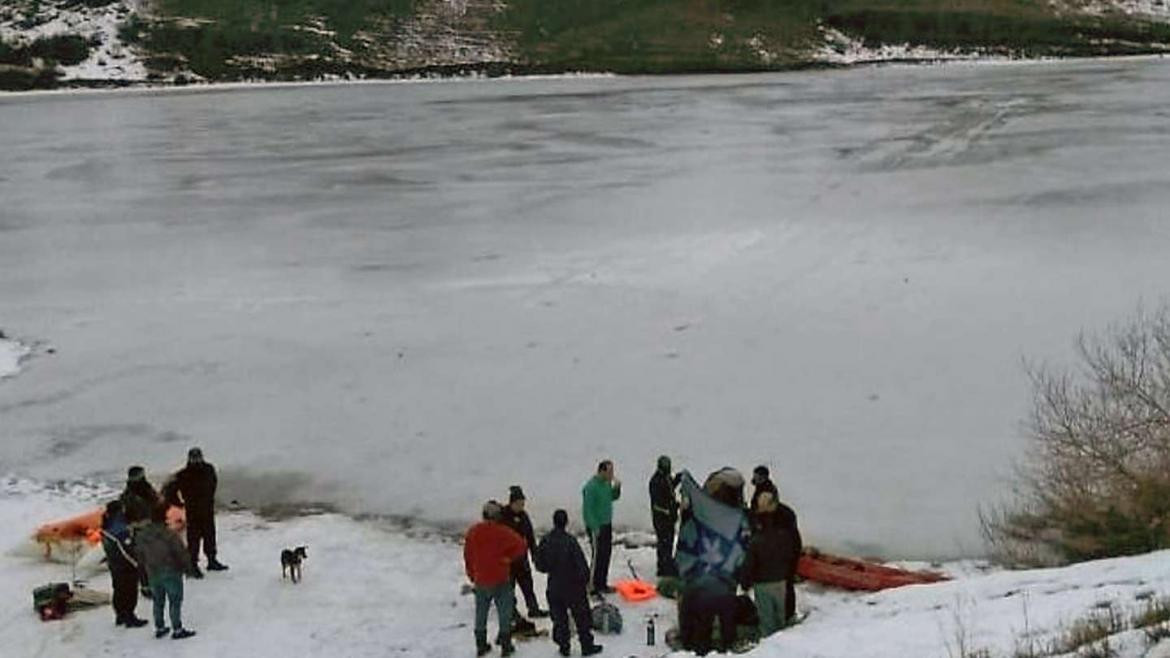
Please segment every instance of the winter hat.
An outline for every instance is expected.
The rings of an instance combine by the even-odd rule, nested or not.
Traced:
[[[509,503],[514,502],[518,500],[527,500],[521,486],[517,485],[513,485],[509,487]]]
[[[129,482],[144,481],[145,479],[145,469],[141,466],[136,465],[129,468],[127,478]]]
[[[557,509],[553,515],[553,524],[556,529],[563,529],[567,527],[568,519],[568,513],[563,509]]]
[[[769,469],[763,465],[759,465],[754,469],[753,474],[761,478],[768,478],[770,474]]]
[[[672,465],[670,457],[665,455],[660,455],[657,460],[657,469],[664,472],[669,473],[671,469]]]
[[[202,461],[203,455],[201,448],[197,447],[192,447],[188,452],[188,461]]]
[[[495,520],[499,519],[502,513],[502,508],[498,501],[492,500],[488,500],[484,505],[482,509],[482,515],[484,520]]]

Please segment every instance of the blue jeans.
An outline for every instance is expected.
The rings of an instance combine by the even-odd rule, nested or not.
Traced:
[[[182,575],[172,570],[167,570],[154,574],[150,579],[150,586],[152,591],[154,624],[157,630],[165,628],[164,615],[164,609],[169,602],[169,611],[172,628],[177,630],[182,628],[181,611],[183,596],[183,582]]]
[[[513,582],[509,580],[502,584],[492,587],[485,588],[478,586],[474,587],[475,603],[475,624],[474,629],[477,645],[483,646],[487,644],[487,620],[490,606],[494,602],[497,610],[499,629],[497,639],[500,645],[507,645],[510,641],[512,617],[515,604],[514,587]]]

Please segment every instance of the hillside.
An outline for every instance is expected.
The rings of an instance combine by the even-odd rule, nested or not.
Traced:
[[[487,74],[561,72],[659,73],[775,70],[880,60],[927,60],[962,57],[1084,56],[1165,52],[1170,46],[1170,4],[1163,0],[681,0],[256,0],[9,0],[0,7],[0,88],[14,89],[77,85],[440,75],[480,72]]]

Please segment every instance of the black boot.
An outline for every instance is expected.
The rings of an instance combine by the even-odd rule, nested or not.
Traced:
[[[209,558],[207,568],[208,571],[224,571],[228,570],[228,566],[223,564],[214,558]]]
[[[484,656],[492,651],[492,646],[486,641],[486,633],[482,634],[477,632],[475,635],[477,652],[477,656]]]

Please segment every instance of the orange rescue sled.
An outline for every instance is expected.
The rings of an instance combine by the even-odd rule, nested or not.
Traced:
[[[911,571],[860,560],[830,555],[814,550],[808,550],[798,561],[797,574],[806,580],[850,590],[867,591],[876,591],[909,585],[934,583],[949,580],[947,576],[939,573],[927,571]]]
[[[101,520],[105,508],[100,508],[66,519],[41,525],[34,534],[34,541],[43,546],[46,559],[51,559],[54,547],[83,544],[94,547],[101,543]],[[170,507],[167,514],[167,525],[178,534],[185,529],[185,512],[182,508]]]
[[[657,594],[656,588],[652,585],[643,581],[637,580],[619,580],[614,583],[614,589],[626,600],[632,602],[637,602],[649,600],[655,598]]]

